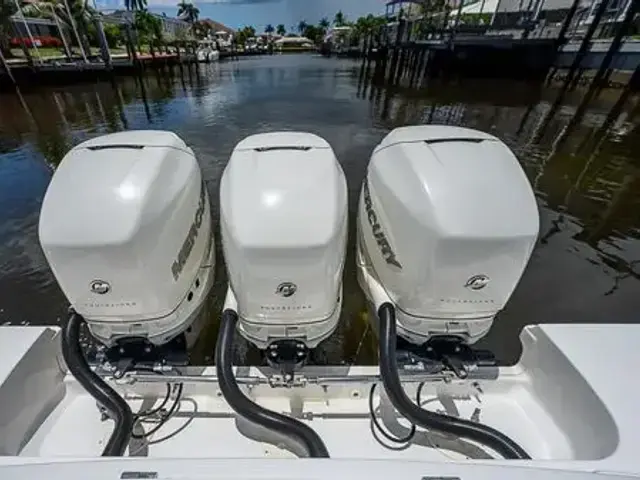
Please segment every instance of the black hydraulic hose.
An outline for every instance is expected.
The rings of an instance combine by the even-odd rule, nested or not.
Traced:
[[[379,342],[381,375],[385,390],[392,403],[402,416],[411,422],[423,428],[456,435],[482,444],[497,452],[507,459],[530,459],[529,455],[516,443],[504,434],[488,426],[462,419],[425,410],[413,403],[406,394],[400,381],[396,359],[396,327],[395,308],[389,303],[385,303],[378,308],[379,326]]]
[[[105,408],[115,423],[114,429],[103,451],[101,456],[122,456],[129,443],[134,422],[133,414],[130,407],[124,399],[91,369],[85,358],[80,345],[80,327],[84,321],[83,317],[72,310],[62,336],[62,354],[69,370],[86,391],[101,405]]]
[[[310,458],[329,458],[329,453],[321,438],[315,431],[303,423],[293,418],[263,408],[246,397],[240,389],[236,381],[232,368],[232,348],[237,319],[237,312],[228,309],[223,312],[220,330],[216,346],[215,359],[219,388],[228,403],[238,415],[252,422],[283,435],[293,438],[304,446]]]

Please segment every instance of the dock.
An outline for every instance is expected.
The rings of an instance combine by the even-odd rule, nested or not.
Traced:
[[[171,52],[136,53],[133,57],[128,54],[115,54],[110,56],[110,60],[106,63],[101,56],[89,56],[86,61],[79,58],[69,61],[63,56],[46,58],[39,62],[22,59],[15,59],[5,60],[8,68],[3,68],[0,61],[0,89],[9,89],[16,85],[47,83],[55,84],[109,77],[113,75],[128,74],[147,68],[156,68],[171,65],[201,63],[210,63],[210,60],[198,60],[196,50],[180,49],[175,49]],[[235,59],[246,56],[265,55],[265,52],[238,52],[231,50],[220,51],[220,60]]]
[[[573,0],[563,16],[554,23],[534,22],[527,16],[533,12],[515,12],[516,16],[504,16],[499,22],[495,16],[487,23],[471,25],[461,22],[461,9],[456,13],[446,9],[442,12],[410,16],[400,8],[400,14],[388,13],[387,24],[377,31],[371,31],[357,47],[350,45],[322,45],[321,53],[326,56],[356,57],[362,59],[362,70],[372,70],[373,80],[399,86],[421,86],[430,78],[486,78],[520,80],[538,84],[569,79],[569,90],[596,82],[598,88],[623,85],[611,79],[614,73],[624,72],[623,77],[630,79],[640,64],[640,41],[630,37],[636,16],[640,11],[640,1],[629,1],[612,22],[608,0],[593,4],[588,23],[579,8],[581,0]],[[406,0],[390,0],[388,8],[402,3]]]

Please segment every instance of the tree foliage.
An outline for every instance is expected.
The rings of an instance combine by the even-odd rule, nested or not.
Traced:
[[[5,57],[10,56],[9,42],[11,37],[12,27],[11,16],[17,12],[17,8],[12,0],[0,0],[0,48],[2,53]]]
[[[189,3],[184,0],[177,4],[178,10],[177,15],[182,18],[193,26],[198,20],[200,11],[193,3]]]
[[[103,25],[103,29],[105,36],[106,41],[109,48],[114,48],[118,47],[122,39],[122,34],[120,28],[116,25],[111,24]]]
[[[276,28],[276,33],[279,35],[284,36],[286,33],[286,28],[284,24],[278,24]]]
[[[374,35],[378,35],[386,25],[386,21],[385,17],[369,14],[365,17],[359,17],[353,26],[353,35],[358,39]]]
[[[210,20],[206,19],[204,20],[199,20],[194,22],[192,26],[193,32],[197,38],[204,38],[215,33],[215,28],[213,24]]]
[[[239,30],[234,38],[236,42],[241,45],[245,44],[248,39],[256,36],[256,29],[252,26],[246,26]]]
[[[134,17],[134,27],[137,32],[139,42],[144,43],[149,43],[154,40],[162,40],[163,36],[161,20],[157,17],[145,10],[140,11],[136,11]]]
[[[344,15],[342,11],[338,11],[335,15],[334,18],[334,22],[333,20],[334,25],[338,27],[345,26],[347,22],[346,16]]]
[[[324,37],[325,33],[325,29],[320,26],[311,25],[307,25],[302,33],[302,36],[307,38],[311,40],[316,43],[318,43],[322,41]]]
[[[147,5],[147,0],[124,0],[124,3],[126,10],[131,11],[141,11],[146,9]]]
[[[53,19],[65,26],[67,31],[74,33],[77,29],[79,40],[86,52],[89,48],[92,36],[92,29],[95,30],[93,23],[99,14],[89,5],[88,0],[68,0],[69,10],[63,0],[35,0],[21,7],[25,16]],[[67,38],[71,44],[77,45],[78,38],[74,34]],[[97,38],[96,34],[93,38]]]

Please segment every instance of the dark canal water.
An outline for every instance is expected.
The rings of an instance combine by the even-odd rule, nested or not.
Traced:
[[[67,306],[45,261],[37,240],[38,215],[45,189],[57,164],[69,148],[90,137],[126,129],[169,129],[180,135],[197,153],[217,216],[219,179],[235,144],[249,134],[278,130],[301,130],[315,133],[330,141],[347,175],[353,220],[357,196],[372,149],[395,126],[424,123],[463,125],[494,133],[515,150],[535,189],[541,214],[541,237],[528,269],[505,311],[500,315],[484,344],[492,348],[503,362],[515,362],[520,352],[518,333],[525,324],[551,322],[634,322],[640,320],[640,118],[632,101],[610,128],[603,125],[620,92],[605,91],[575,126],[570,124],[582,92],[570,93],[550,120],[545,122],[558,90],[514,83],[468,81],[448,84],[435,83],[416,90],[372,86],[361,74],[359,63],[309,56],[273,56],[188,68],[148,72],[143,78],[121,78],[114,82],[40,88],[19,95],[0,94],[0,324],[60,324]],[[322,347],[324,362],[366,364],[376,362],[375,338],[369,327],[363,296],[358,289],[354,268],[352,228],[345,280],[345,302],[340,329]],[[206,314],[211,320],[194,351],[194,362],[209,362],[215,343],[220,309],[226,283],[223,263],[219,261],[216,283]],[[238,356],[247,363],[258,362],[257,352],[240,343]],[[217,229],[218,259],[222,259]]]

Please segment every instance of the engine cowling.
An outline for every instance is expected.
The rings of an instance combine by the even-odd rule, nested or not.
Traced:
[[[385,138],[373,153],[361,194],[358,219],[358,261],[359,281],[368,298],[377,306],[388,300],[396,306],[398,333],[413,343],[421,344],[434,335],[457,335],[472,343],[487,333],[496,314],[506,305],[527,264],[538,236],[539,220],[536,202],[530,185],[514,154],[497,138],[482,132],[464,128],[441,126],[416,126],[396,129]]]
[[[209,198],[194,152],[174,133],[159,131],[131,131],[98,137],[76,146],[64,158],[55,172],[45,195],[40,216],[39,238],[47,260],[61,288],[74,309],[85,318],[93,335],[107,345],[126,337],[141,337],[155,344],[164,344],[189,327],[212,284],[214,267],[214,255]]]
[[[342,296],[342,274],[344,266],[348,216],[346,179],[329,143],[319,137],[308,133],[287,132],[255,135],[247,138],[237,145],[223,174],[220,189],[221,232],[230,285],[227,302],[238,308],[240,333],[260,348],[265,348],[273,341],[284,339],[298,339],[312,349],[333,332],[339,319]]]

